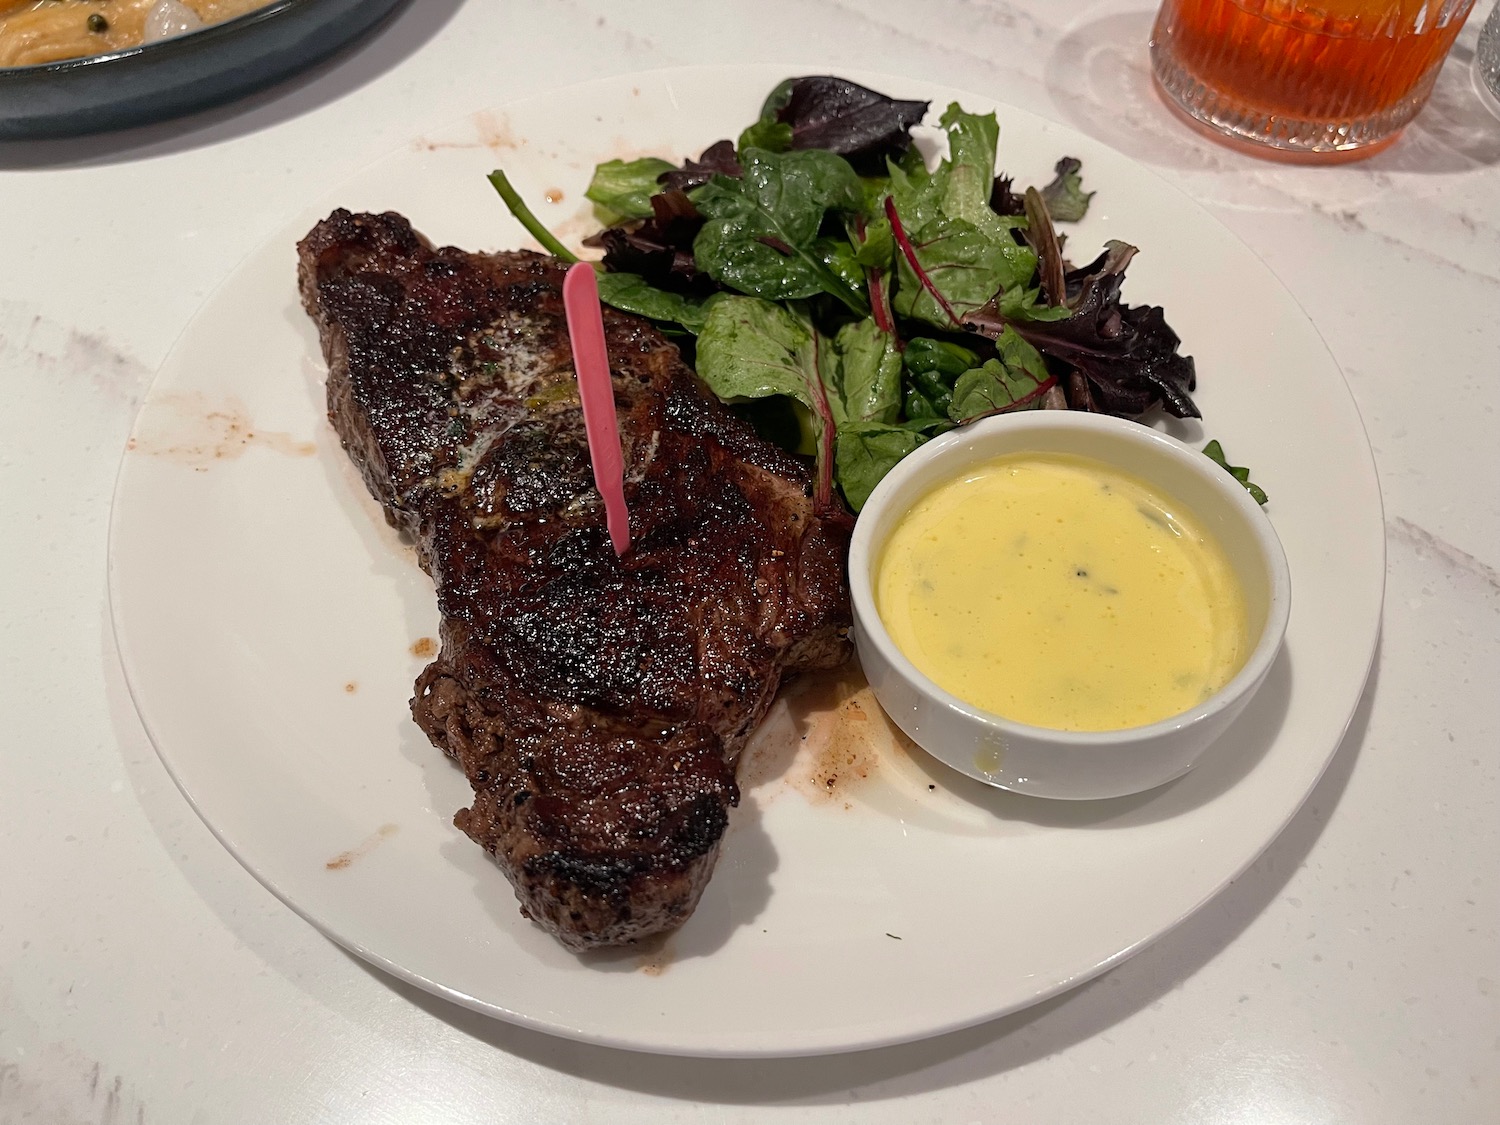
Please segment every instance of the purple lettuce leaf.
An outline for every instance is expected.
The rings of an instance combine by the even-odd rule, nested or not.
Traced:
[[[1125,268],[1137,250],[1125,243],[1112,241],[1095,261],[1066,273],[1064,280],[1072,315],[1055,321],[1006,321],[995,302],[964,317],[967,328],[996,340],[1008,325],[1050,360],[1071,369],[1063,384],[1070,406],[1135,417],[1158,404],[1174,417],[1202,417],[1190,395],[1197,382],[1192,358],[1178,354],[1180,339],[1167,323],[1159,306],[1127,306],[1119,299]],[[1075,372],[1084,378],[1081,384],[1070,376]]]
[[[687,159],[681,169],[664,172],[657,178],[666,190],[676,190],[684,193],[709,182],[717,174],[739,179],[743,174],[743,169],[737,156],[733,142],[722,139],[706,149],[697,160]]]
[[[807,76],[785,81],[771,93],[762,112],[762,120],[773,119],[792,128],[792,149],[824,149],[845,157],[861,175],[881,175],[887,159],[899,160],[911,145],[910,129],[921,122],[928,109],[929,102],[896,100],[846,80],[830,76]]]
[[[683,191],[668,189],[651,197],[652,218],[606,228],[585,240],[584,244],[605,249],[604,262],[607,271],[637,274],[654,286],[671,291],[702,297],[720,288],[697,267],[693,254],[693,241],[706,220]]]

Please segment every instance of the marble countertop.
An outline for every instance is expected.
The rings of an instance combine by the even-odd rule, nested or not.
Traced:
[[[625,5],[598,0],[415,0],[367,41],[314,73],[240,104],[169,124],[83,140],[0,144],[0,369],[10,401],[0,417],[0,555],[0,1123],[762,1121],[1467,1122],[1500,1120],[1500,702],[1500,418],[1500,128],[1468,86],[1477,18],[1442,73],[1433,102],[1395,147],[1361,164],[1318,170],[1260,162],[1214,145],[1179,127],[1151,92],[1145,47],[1152,11],[1117,0],[936,0],[916,7],[891,0]],[[1029,1010],[960,1033],[854,1055],[774,1061],[695,1060],[642,1056],[548,1038],[454,1008],[363,966],[273,898],[218,844],[172,783],[143,732],[127,693],[109,622],[104,580],[110,494],[121,452],[152,375],[208,293],[275,229],[326,189],[436,124],[589,73],[603,75],[689,63],[787,62],[789,71],[835,70],[850,63],[983,92],[1086,132],[1149,166],[1207,206],[1270,266],[1312,317],[1344,372],[1371,436],[1384,497],[1388,560],[1386,603],[1375,667],[1342,746],[1300,813],[1244,875],[1174,931],[1101,978]]]

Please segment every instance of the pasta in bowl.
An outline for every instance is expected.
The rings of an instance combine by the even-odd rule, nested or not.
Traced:
[[[28,66],[119,51],[166,39],[243,15],[266,6],[272,0],[0,0],[0,67]]]

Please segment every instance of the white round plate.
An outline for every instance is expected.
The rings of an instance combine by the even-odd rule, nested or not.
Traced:
[[[110,587],[115,630],[133,696],[160,756],[198,813],[256,878],[334,940],[393,974],[474,1009],[559,1035],[620,1047],[696,1055],[795,1055],[870,1047],[957,1029],[1021,1008],[1101,973],[1180,921],[1244,869],[1294,814],[1338,745],[1363,687],[1376,641],[1384,574],[1383,518],[1370,449],[1342,376],[1304,312],[1255,255],[1201,208],[1146,170],[1077,132],[975,95],[902,78],[849,72],[849,77],[901,98],[1000,112],[1000,165],[1024,184],[1046,182],[1059,156],[1078,156],[1095,197],[1087,220],[1068,232],[1071,257],[1083,262],[1109,237],[1141,246],[1124,290],[1130,302],[1161,304],[1198,364],[1204,428],[1178,427],[1191,440],[1214,437],[1266,487],[1294,577],[1294,606],[1285,650],[1252,708],[1191,774],[1148,795],[1088,804],[1051,803],[986,789],[885,738],[865,696],[808,718],[827,688],[779,705],[745,774],[745,796],[700,909],[682,930],[654,949],[577,958],[522,918],[503,875],[450,822],[470,796],[464,778],[412,725],[406,705],[438,620],[430,584],[368,498],[324,419],[321,354],[295,288],[294,242],[333,207],[401,211],[434,240],[482,250],[530,244],[484,179],[501,165],[544,221],[574,245],[592,228],[582,193],[596,161],[654,153],[681,159],[749,124],[784,67],[676,70],[598,81],[481,113],[390,156],[310,208],[240,266],[194,320],[158,376],[121,469],[111,526]]]

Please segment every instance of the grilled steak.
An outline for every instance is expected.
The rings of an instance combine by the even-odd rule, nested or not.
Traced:
[[[633,547],[624,559],[615,558],[593,483],[562,304],[560,262],[527,251],[484,255],[431,246],[399,215],[356,215],[340,209],[299,243],[301,292],[328,359],[328,416],[390,522],[414,539],[422,566],[435,580],[442,619],[440,654],[417,680],[412,715],[431,740],[463,768],[475,793],[454,822],[493,856],[515,887],[523,912],[575,950],[618,944],[679,925],[693,909],[711,873],[736,790],[735,759],[787,675],[844,661],[849,616],[843,569],[850,523],[846,516],[813,510],[806,466],[756,435],[712,399],[672,345],[644,320],[604,310],[622,440]]]

